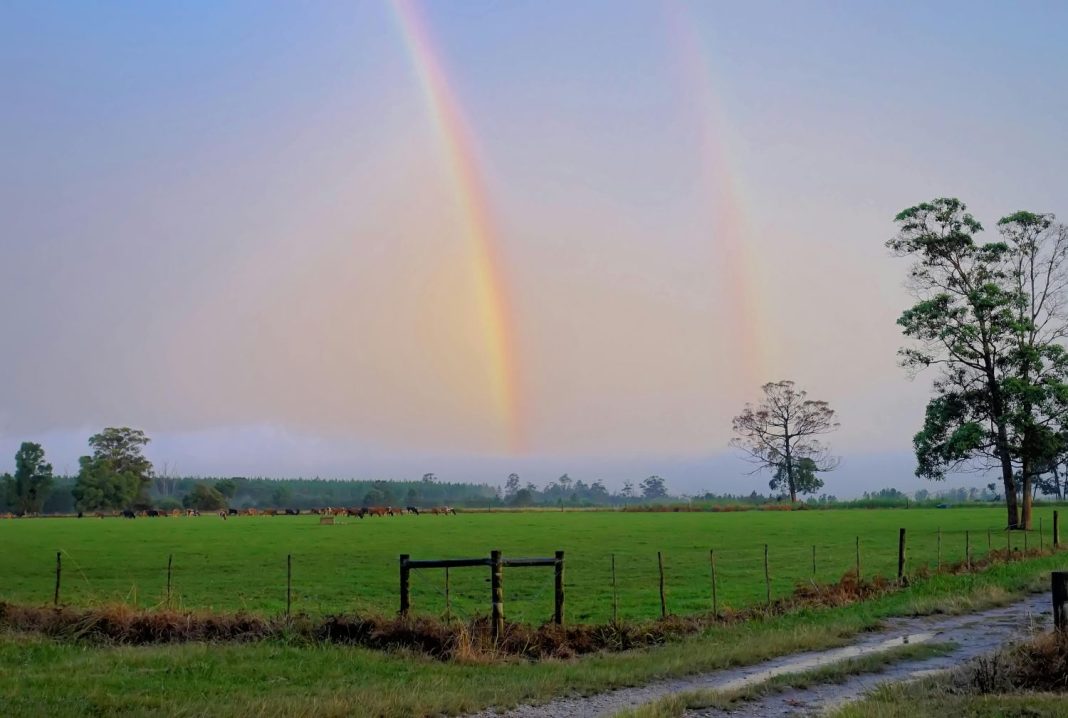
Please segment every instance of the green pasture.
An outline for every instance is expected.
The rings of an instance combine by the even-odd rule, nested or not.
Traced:
[[[393,612],[398,604],[398,554],[407,553],[414,559],[482,557],[499,548],[506,557],[552,556],[555,550],[566,551],[566,616],[569,621],[594,622],[610,620],[613,609],[612,556],[615,560],[618,617],[622,620],[659,616],[657,551],[663,555],[668,612],[682,615],[711,609],[710,549],[715,549],[719,605],[739,608],[765,601],[764,547],[767,543],[772,597],[788,594],[799,582],[833,582],[856,566],[856,539],[859,535],[862,575],[896,575],[898,528],[907,528],[908,569],[936,565],[940,529],[943,563],[964,560],[967,531],[974,557],[981,557],[989,548],[1049,545],[1053,510],[1044,506],[1036,511],[1035,532],[1003,532],[1004,512],[996,508],[843,510],[779,512],[691,513],[548,512],[405,516],[360,519],[339,517],[335,525],[320,525],[317,516],[233,517],[225,521],[215,516],[148,519],[47,518],[0,520],[0,600],[46,605],[53,600],[56,552],[62,555],[61,602],[78,605],[120,602],[149,608],[165,602],[168,558],[173,555],[172,606],[277,613],[285,611],[287,555],[292,555],[292,611],[314,614],[361,611]],[[552,616],[552,569],[510,568],[504,572],[505,612],[508,619],[539,622]],[[467,568],[450,570],[451,615],[465,617],[489,611],[489,569]],[[412,610],[437,616],[446,614],[444,570],[419,570],[412,573]]]

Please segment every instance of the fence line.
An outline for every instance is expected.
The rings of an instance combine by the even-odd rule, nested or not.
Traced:
[[[562,560],[540,559],[555,567],[552,582],[517,571],[507,571],[506,583],[493,588],[494,576],[451,570],[464,565],[492,566],[492,559],[440,560],[441,568],[407,580],[408,612],[412,611],[412,597],[420,612],[444,615],[447,620],[494,612],[498,592],[511,608],[510,619],[564,621],[566,587],[568,614],[578,622],[618,621],[642,617],[678,615],[770,604],[794,591],[797,586],[829,584],[850,576],[869,582],[879,577],[907,584],[909,577],[957,566],[973,570],[992,558],[1014,560],[1060,549],[1059,512],[1054,512],[1051,532],[1042,519],[1033,532],[1006,532],[1004,547],[999,547],[990,529],[984,546],[981,529],[898,530],[897,535],[868,534],[817,543],[778,545],[772,542],[740,546],[712,546],[703,550],[656,550],[656,563],[652,564],[652,551],[570,556],[573,569],[565,574]],[[126,584],[113,595],[132,597],[169,606],[229,603],[292,615],[310,610],[388,610],[388,589],[383,590],[384,559],[364,562],[344,580],[350,591],[339,600],[336,585],[322,582],[323,568],[315,556],[286,554],[285,596],[272,600],[267,591],[228,598],[212,594],[210,587],[198,589],[208,600],[183,591],[182,571],[190,568],[190,560],[177,556],[170,553],[157,566],[154,580],[139,574],[129,591]],[[103,585],[115,577],[95,578],[93,567],[72,564],[85,581],[63,586],[63,552],[56,552],[52,604],[57,606],[89,596],[97,602]],[[157,587],[141,592],[138,581]],[[649,579],[657,580],[655,594],[649,589]],[[5,591],[0,571],[0,597]],[[277,558],[273,575],[279,576]]]

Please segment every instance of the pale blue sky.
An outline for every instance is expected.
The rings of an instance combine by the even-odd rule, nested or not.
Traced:
[[[843,428],[832,442],[847,460],[829,484],[836,494],[910,470],[906,456],[926,398],[924,381],[909,383],[895,363],[905,267],[882,248],[897,210],[937,195],[960,195],[987,225],[1020,207],[1068,216],[1068,5],[1061,3],[892,3],[433,2],[420,7],[476,141],[512,291],[530,438],[525,456],[504,458],[471,368],[480,348],[470,338],[452,189],[428,109],[390,4],[368,3],[4,3],[0,11],[0,337],[0,457],[26,438],[52,441],[57,466],[73,465],[87,434],[107,424],[139,425],[158,439],[153,457],[201,473],[403,474],[425,459],[438,473],[492,479],[504,464],[548,474],[573,461],[615,483],[661,464],[678,467],[682,488],[736,489],[753,483],[722,459],[731,417],[754,393],[730,328],[733,313],[709,187],[701,182],[711,157],[698,151],[702,131],[716,127],[716,160],[732,182],[754,268],[745,281],[761,299],[754,322],[767,337],[765,379],[793,378],[840,409]],[[681,50],[680,24],[699,45],[700,68]],[[883,473],[869,470],[877,456],[897,456]],[[219,451],[238,436],[241,449]]]

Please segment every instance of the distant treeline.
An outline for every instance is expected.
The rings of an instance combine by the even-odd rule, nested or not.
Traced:
[[[384,505],[424,507],[446,505],[464,508],[617,507],[650,505],[685,506],[695,509],[774,506],[789,503],[785,496],[755,492],[748,494],[713,493],[684,497],[666,494],[652,498],[636,493],[609,492],[599,483],[574,482],[566,493],[557,481],[539,489],[530,484],[511,493],[488,484],[438,481],[431,473],[419,481],[304,478],[278,479],[258,477],[154,477],[149,493],[149,505],[164,509],[192,507],[211,509],[217,505],[238,508],[310,508]],[[963,487],[933,492],[922,489],[911,495],[892,488],[866,493],[861,498],[842,500],[828,494],[808,498],[803,504],[812,508],[881,508],[993,503],[1000,501],[1000,496],[990,490]],[[69,514],[79,511],[73,493],[77,476],[56,476],[41,509],[43,514]],[[0,491],[0,513],[18,510]]]
[[[483,484],[440,482],[433,480],[408,481],[305,479],[279,479],[236,477],[155,477],[148,495],[149,505],[166,509],[190,507],[199,508],[214,508],[212,499],[216,492],[222,497],[221,504],[237,508],[287,507],[304,509],[324,506],[342,507],[371,505],[416,506],[452,505],[459,506],[486,506],[498,502],[496,488]],[[74,491],[77,477],[56,476],[40,512],[48,514],[78,512]],[[16,507],[7,504],[6,498],[0,492],[0,512],[16,511]]]
[[[685,507],[693,509],[771,507],[779,505],[844,508],[1001,502],[995,482],[982,489],[964,488],[930,492],[923,488],[910,497],[894,487],[866,493],[860,499],[841,501],[832,495],[811,496],[802,503],[784,491],[743,495],[707,493],[698,496],[672,495],[664,478],[653,475],[638,482],[628,481],[615,493],[598,479],[588,483],[565,474],[541,487],[510,474],[500,488],[486,483],[440,482],[434,473],[424,474],[420,480],[357,480],[310,478],[275,479],[258,477],[177,477],[155,469],[141,451],[150,440],[141,431],[124,427],[110,427],[88,438],[92,454],[80,457],[78,476],[54,476],[41,445],[24,441],[15,457],[15,473],[0,475],[0,512],[26,515],[155,508],[159,509],[286,508],[298,509],[384,506],[424,508],[443,505],[466,508],[583,507]],[[1034,484],[1034,489],[1063,499],[1066,489],[1059,477],[1056,485]]]

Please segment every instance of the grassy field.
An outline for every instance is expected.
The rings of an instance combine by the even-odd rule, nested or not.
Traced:
[[[45,637],[0,630],[0,704],[10,716],[90,716],[115,715],[198,716],[341,716],[354,715],[411,716],[453,714],[573,693],[584,693],[750,663],[792,652],[843,645],[887,616],[937,612],[968,612],[1011,600],[1015,592],[1048,585],[1048,570],[1066,566],[1063,555],[996,566],[979,574],[937,576],[873,600],[844,607],[811,609],[763,620],[715,626],[701,634],[655,648],[593,655],[575,660],[467,662],[440,661],[403,651],[377,651],[330,644],[273,640],[242,644],[191,644],[133,647],[114,647],[52,640]]]
[[[940,528],[943,562],[963,560],[968,530],[974,557],[983,555],[989,546],[1023,548],[1025,536],[1003,532],[1004,511],[991,508],[717,513],[651,513],[573,512],[492,513],[337,520],[337,525],[319,525],[317,516],[239,517],[224,521],[216,516],[148,519],[29,519],[0,521],[0,600],[43,604],[52,600],[56,551],[63,557],[62,601],[82,605],[116,601],[148,607],[164,601],[168,555],[173,555],[173,604],[185,608],[245,609],[264,613],[281,612],[285,606],[286,554],[293,556],[293,610],[316,614],[357,611],[392,612],[397,607],[398,555],[405,552],[415,558],[481,557],[498,548],[507,556],[551,556],[555,549],[566,550],[567,619],[592,623],[611,619],[613,601],[611,562],[614,554],[620,620],[659,616],[657,551],[664,553],[668,612],[686,614],[710,609],[709,550],[715,548],[720,605],[738,608],[764,601],[763,545],[768,543],[772,597],[788,594],[798,582],[812,580],[812,546],[816,547],[816,580],[835,581],[856,565],[856,536],[860,537],[862,574],[895,575],[899,526],[907,529],[909,568],[936,564]],[[552,570],[523,568],[505,570],[506,617],[538,623],[552,616]],[[488,611],[488,570],[477,568],[450,571],[452,614],[466,617]],[[441,616],[446,611],[443,570],[413,571],[413,610]],[[1036,515],[1045,525],[1044,539],[1035,531],[1026,538],[1031,548],[1050,541],[1052,509],[1040,508]]]

